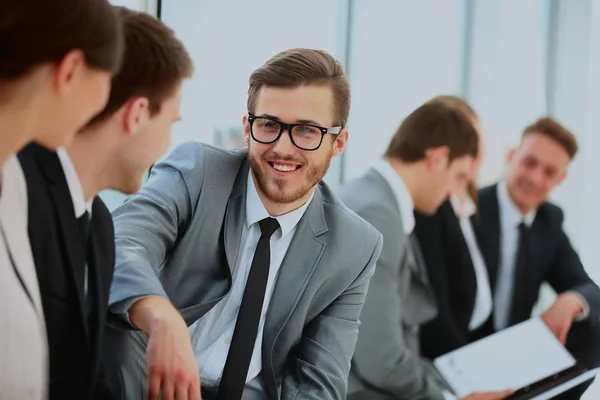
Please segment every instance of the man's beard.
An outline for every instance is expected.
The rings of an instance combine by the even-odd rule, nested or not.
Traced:
[[[262,162],[250,153],[248,155],[252,173],[258,189],[269,201],[279,204],[287,204],[295,202],[308,194],[311,189],[323,179],[330,165],[333,151],[331,150],[323,162],[317,165],[310,166],[306,163],[302,163],[301,180],[300,185],[293,187],[284,181],[286,179],[268,179],[266,171],[263,171],[263,166]],[[282,157],[280,161],[286,161]]]

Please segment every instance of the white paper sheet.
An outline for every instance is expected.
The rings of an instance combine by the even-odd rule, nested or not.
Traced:
[[[514,326],[437,358],[434,362],[436,367],[444,377],[459,397],[465,396],[475,391],[492,391],[508,389],[517,390],[575,365],[576,361],[538,317]]]

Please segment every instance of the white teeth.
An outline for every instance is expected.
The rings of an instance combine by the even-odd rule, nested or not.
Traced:
[[[279,171],[286,172],[294,171],[297,167],[297,166],[282,165],[280,164],[273,163],[274,168]]]

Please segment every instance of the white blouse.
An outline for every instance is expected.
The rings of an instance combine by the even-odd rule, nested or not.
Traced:
[[[1,172],[2,176],[0,198],[0,395],[3,400],[45,399],[47,394],[47,378],[48,370],[46,333],[37,277],[27,231],[27,189],[23,172],[17,159],[13,156],[4,163]]]
[[[492,311],[493,303],[488,274],[483,256],[477,242],[476,236],[470,218],[476,213],[476,206],[469,196],[461,199],[454,195],[449,199],[459,220],[460,226],[468,248],[475,271],[477,286],[475,304],[469,325],[469,329],[472,331],[483,325],[489,317]]]

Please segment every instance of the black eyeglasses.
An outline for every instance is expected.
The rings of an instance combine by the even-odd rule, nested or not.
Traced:
[[[288,131],[292,143],[301,150],[312,151],[317,150],[321,145],[325,134],[329,134],[338,135],[343,128],[340,126],[326,128],[314,125],[306,124],[286,124],[269,117],[259,117],[249,114],[248,118],[252,138],[256,141],[263,144],[270,144],[276,142],[281,136],[284,130]]]

